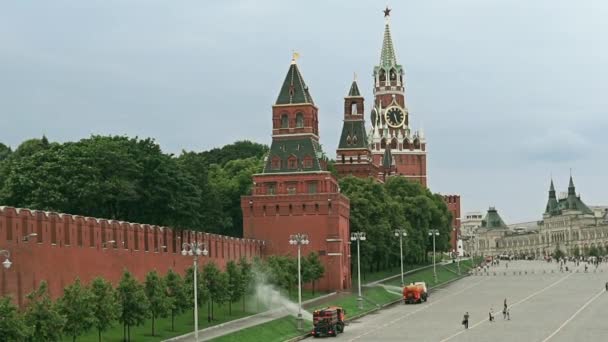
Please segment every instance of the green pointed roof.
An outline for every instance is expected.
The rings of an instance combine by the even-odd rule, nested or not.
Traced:
[[[554,184],[552,179],[551,179],[548,202],[547,202],[545,214],[548,214],[552,216],[557,215],[561,214],[559,204],[557,200],[556,195]]]
[[[500,216],[495,208],[496,207],[490,207],[488,210],[486,215],[482,221],[482,226],[483,228],[492,229],[505,229],[508,227],[507,226]]]
[[[385,151],[383,157],[382,164],[385,169],[385,170],[389,170],[393,165],[393,160],[391,150],[392,149],[388,146],[386,146]]]
[[[397,65],[395,53],[391,36],[389,23],[387,22],[385,25],[384,35],[382,48],[381,52],[380,65],[386,67],[394,66]]]
[[[303,79],[295,60],[293,60],[290,66],[276,102],[276,105],[294,104],[315,104],[309,92],[309,90]]]
[[[348,95],[348,97],[361,97],[360,92],[356,81],[354,80],[351,85]]]
[[[303,137],[296,139],[273,140],[271,147],[265,162],[264,168],[262,173],[266,174],[271,173],[291,173],[317,171],[326,171],[322,162],[326,157],[322,150],[321,146],[316,140],[309,137]],[[296,159],[295,167],[290,167],[289,160]],[[306,160],[310,160],[311,164],[307,167]],[[278,162],[273,165],[273,161]]]
[[[568,190],[568,195],[576,195],[575,188],[573,181],[572,175],[570,175]]]
[[[368,147],[367,135],[365,131],[365,124],[363,120],[358,120],[354,121],[348,120],[350,121],[344,121],[341,135],[338,147],[338,150],[343,149],[366,148]]]

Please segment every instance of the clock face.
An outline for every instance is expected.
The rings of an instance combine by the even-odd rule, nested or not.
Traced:
[[[400,127],[404,124],[405,120],[405,114],[403,110],[398,107],[394,106],[387,108],[387,109],[385,113],[385,119],[389,126],[395,128]]]

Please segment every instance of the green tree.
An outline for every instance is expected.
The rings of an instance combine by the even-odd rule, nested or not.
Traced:
[[[312,252],[304,258],[302,258],[303,262],[302,264],[303,268],[303,282],[305,283],[312,282],[312,294],[315,295],[315,285],[316,281],[322,278],[325,271],[324,267],[319,258],[319,256],[316,252]]]
[[[29,330],[26,325],[22,316],[11,302],[11,297],[0,297],[0,341],[13,341],[18,342],[25,341],[29,335]]]
[[[557,245],[552,255],[554,259],[560,259],[564,257],[565,255],[565,253],[561,250],[559,245]]]
[[[25,322],[31,329],[31,339],[34,341],[57,341],[61,340],[63,329],[66,319],[57,309],[51,300],[48,293],[48,286],[46,281],[41,281],[39,288],[27,295],[28,301],[27,307],[25,313]]]
[[[208,306],[208,321],[211,322],[214,318],[214,303],[221,304],[227,300],[227,293],[226,289],[228,285],[228,280],[226,274],[220,271],[220,270],[214,262],[209,262],[203,267],[202,276],[202,281],[205,287],[209,297]]]
[[[167,313],[171,305],[170,300],[167,296],[167,288],[163,278],[159,276],[155,270],[147,273],[144,285],[144,289],[149,305],[148,309],[150,317],[152,318],[152,336],[155,336],[155,321],[157,317],[164,317]]]
[[[287,291],[289,295],[291,295],[291,291],[296,285],[298,280],[297,265],[297,261],[295,258],[286,256],[279,256],[275,255],[267,258],[266,261],[269,271],[269,282],[274,285]]]
[[[228,283],[227,290],[228,295],[229,315],[232,315],[231,308],[232,303],[239,301],[244,295],[245,285],[242,278],[242,274],[237,263],[231,260],[226,264],[226,268],[227,282]]]
[[[242,296],[242,300],[243,312],[247,311],[246,310],[246,296],[254,292],[255,281],[252,271],[252,264],[247,261],[243,256],[239,261],[238,266],[241,273],[241,286],[243,295]]]
[[[576,244],[573,248],[573,249],[572,253],[574,257],[579,258],[581,256],[581,252],[579,246],[577,245]]]
[[[63,315],[66,319],[63,331],[75,341],[77,337],[89,331],[95,325],[95,320],[93,302],[93,296],[89,288],[83,286],[78,278],[75,282],[64,289],[64,293],[57,303],[59,313]]]
[[[146,317],[149,309],[149,303],[142,285],[137,282],[130,272],[125,271],[116,290],[118,299],[122,309],[117,320],[123,324],[123,339],[126,341],[130,341],[130,326],[138,326],[144,323]]]
[[[100,277],[96,277],[91,283],[92,303],[92,310],[95,320],[95,326],[98,332],[98,338],[99,342],[102,342],[102,333],[110,328],[115,320],[119,317],[119,314],[122,310],[120,303],[117,298],[117,294],[114,290],[111,283]]]
[[[600,257],[599,249],[594,245],[589,248],[588,256]]]
[[[2,143],[0,143],[0,162],[8,158],[12,153],[12,151],[10,147]]]
[[[172,331],[175,331],[174,323],[175,315],[179,314],[183,312],[189,307],[190,307],[189,303],[191,302],[188,298],[184,282],[180,275],[175,272],[170,268],[165,278],[165,282],[167,290],[167,296],[169,300],[169,309],[171,313],[171,327]]]

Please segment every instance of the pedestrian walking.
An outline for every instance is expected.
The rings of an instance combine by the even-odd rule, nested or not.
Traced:
[[[465,329],[468,329],[469,321],[469,314],[468,312],[464,312],[466,313],[464,314],[462,324],[464,325]]]
[[[489,320],[490,322],[494,322],[494,312],[492,307],[489,312]]]
[[[510,308],[507,307],[506,310],[506,314],[507,320],[510,320]]]
[[[503,320],[505,320],[507,315],[507,309],[506,305],[503,309],[502,313],[503,315]]]

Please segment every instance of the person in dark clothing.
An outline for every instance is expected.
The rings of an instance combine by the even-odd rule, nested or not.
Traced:
[[[607,281],[605,285],[606,291],[608,291],[608,283]]]
[[[468,329],[469,319],[469,314],[468,312],[464,312],[466,313],[464,314],[462,324],[464,325],[465,329]]]

